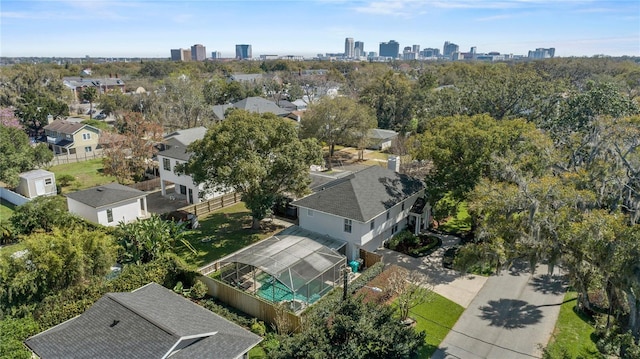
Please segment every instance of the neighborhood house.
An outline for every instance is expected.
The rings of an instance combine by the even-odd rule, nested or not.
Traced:
[[[83,153],[90,154],[98,148],[100,133],[98,128],[85,124],[63,120],[54,120],[44,127],[48,145],[57,154],[79,154]]]
[[[290,203],[298,208],[299,226],[304,229],[345,241],[347,245],[345,254],[350,261],[359,258],[359,250],[374,251],[395,234],[408,227],[416,233],[427,226],[430,219],[430,210],[424,199],[424,185],[422,181],[379,166],[373,166],[315,187],[313,194]]]
[[[146,193],[136,189],[115,183],[112,183],[67,194],[68,211],[92,222],[108,226],[115,226],[120,222],[128,223],[140,219],[148,217]]]
[[[248,351],[259,343],[262,338],[202,307],[155,283],[150,283],[129,293],[107,293],[81,315],[33,336],[24,341],[27,347],[40,358],[170,358],[174,359],[187,358],[193,359],[218,358],[224,359],[247,358]]]
[[[210,193],[204,191],[204,184],[196,184],[191,176],[184,174],[179,174],[175,173],[176,166],[187,162],[193,153],[187,152],[187,146],[193,142],[204,138],[207,130],[204,126],[177,131],[165,136],[164,149],[157,154],[161,187],[161,192],[163,196],[169,195],[172,198],[186,199],[187,203],[194,204],[225,194],[227,192],[216,192]]]

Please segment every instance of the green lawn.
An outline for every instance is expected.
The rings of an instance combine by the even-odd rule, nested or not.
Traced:
[[[419,354],[419,358],[430,358],[463,312],[465,308],[435,293],[433,293],[434,297],[430,302],[419,305],[410,311],[410,317],[416,320],[415,330],[426,332],[425,346],[423,346]]]
[[[5,199],[0,199],[0,221],[8,220],[11,216],[15,208],[15,206],[11,203],[4,200]]]
[[[467,232],[471,230],[471,216],[469,215],[466,201],[459,204],[456,215],[451,217],[444,223],[439,226],[439,230],[440,229],[446,232],[453,233]]]
[[[568,292],[565,296],[554,331],[553,335],[547,348],[552,357],[562,357],[563,350],[571,358],[581,357],[586,358],[598,357],[598,351],[594,343],[591,339],[591,335],[595,330],[590,318],[582,314],[579,314],[575,311],[577,292]]]
[[[106,176],[102,174],[103,165],[101,157],[87,161],[53,166],[48,170],[55,173],[56,178],[66,174],[73,176],[75,180],[70,186],[63,188],[63,192],[65,193],[88,188],[116,181],[115,177],[111,176]]]
[[[198,253],[192,253],[183,245],[177,245],[176,253],[189,263],[200,267],[234,252],[269,236],[282,229],[273,227],[268,223],[263,223],[264,229],[258,231],[250,229],[251,223],[250,213],[242,202],[199,218],[199,227],[185,237]],[[203,239],[210,239],[210,241],[202,242]]]

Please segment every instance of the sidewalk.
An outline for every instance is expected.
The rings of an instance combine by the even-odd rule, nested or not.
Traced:
[[[442,267],[442,257],[447,248],[459,243],[459,238],[449,235],[443,235],[432,233],[442,239],[442,246],[432,254],[428,256],[420,258],[414,258],[410,256],[384,248],[376,251],[379,254],[383,255],[383,261],[388,265],[397,265],[412,270],[417,270],[428,276],[435,292],[465,308],[467,308],[472,301],[485,284],[488,278],[475,275],[466,274],[453,270]]]

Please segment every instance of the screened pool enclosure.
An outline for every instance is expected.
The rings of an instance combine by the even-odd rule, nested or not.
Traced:
[[[338,252],[345,244],[335,239],[303,230],[298,227],[293,226],[276,235],[235,253],[222,261],[221,280],[228,284],[260,297],[273,303],[285,303],[294,311],[300,311],[316,301],[340,283],[342,272],[346,265],[346,257]]]

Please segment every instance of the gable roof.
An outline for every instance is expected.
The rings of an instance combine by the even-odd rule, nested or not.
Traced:
[[[74,134],[81,130],[82,128],[86,127],[94,132],[99,133],[99,129],[89,125],[76,122],[66,121],[67,120],[58,119],[43,127],[47,130],[58,132],[66,134]]]
[[[370,129],[368,133],[368,137],[371,139],[375,139],[382,140],[391,139],[395,138],[398,134],[396,131],[380,129],[378,128],[374,128],[376,129]]]
[[[372,166],[365,169],[337,179],[325,184],[310,195],[291,203],[293,205],[312,209],[361,222],[367,222],[409,197],[423,190],[425,185],[419,180],[406,175],[397,173],[388,169],[377,166]]]
[[[213,108],[213,113],[214,117],[221,120],[225,118],[225,114],[226,110],[230,108],[234,108],[235,107],[231,104],[225,104],[221,105],[214,105]]]
[[[164,138],[166,145],[170,147],[175,146],[180,146],[185,147],[197,140],[203,139],[208,128],[201,126],[192,128],[179,130],[169,134],[165,135]]]
[[[234,108],[242,109],[247,111],[261,114],[264,113],[272,113],[278,116],[284,116],[291,112],[280,107],[275,103],[261,97],[248,97],[233,104]]]
[[[80,191],[70,193],[66,195],[67,197],[87,205],[94,208],[98,208],[118,203],[123,201],[130,200],[146,196],[145,192],[129,187],[116,183],[111,183],[99,186]]]
[[[43,358],[163,358],[171,354],[171,358],[236,358],[246,352],[261,341],[260,337],[192,302],[155,283],[150,283],[130,293],[108,293],[97,301],[83,314],[48,330],[26,339],[25,343],[34,353]]]

